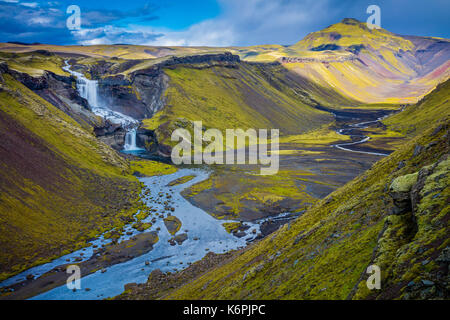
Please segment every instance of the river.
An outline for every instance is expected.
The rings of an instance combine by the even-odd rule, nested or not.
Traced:
[[[149,230],[143,232],[153,231],[159,229],[158,234],[159,240],[150,252],[123,263],[116,264],[106,268],[106,272],[98,271],[82,278],[81,281],[82,289],[74,291],[68,289],[65,284],[36,296],[31,299],[58,300],[102,299],[115,296],[123,292],[125,283],[144,283],[153,269],[159,269],[164,272],[171,272],[185,268],[190,263],[200,260],[209,252],[221,253],[246,246],[248,242],[253,240],[259,233],[259,226],[263,219],[257,223],[245,223],[250,227],[247,231],[247,236],[239,238],[227,232],[222,224],[229,221],[216,219],[201,209],[194,206],[180,194],[182,190],[207,178],[210,174],[204,169],[180,169],[176,173],[168,175],[140,178],[150,192],[145,198],[146,204],[159,212],[163,211],[164,203],[160,204],[154,200],[161,193],[171,195],[170,205],[176,209],[170,214],[176,216],[182,223],[182,227],[177,234],[186,233],[189,237],[181,244],[172,245],[168,242],[172,236],[164,225],[163,219],[157,219]],[[82,261],[88,260],[95,251],[92,246],[59,258],[49,263],[32,268],[0,283],[0,286],[8,286],[26,279],[26,276],[31,274],[37,278],[43,275],[58,266],[68,264],[67,259],[74,263],[79,263],[78,259],[82,253]],[[141,233],[127,224],[124,235],[117,242],[124,241]],[[183,184],[168,187],[169,182],[188,175],[195,175],[195,178]],[[92,245],[101,246],[112,242],[102,237],[91,242]],[[155,215],[147,217],[143,222],[150,222]]]

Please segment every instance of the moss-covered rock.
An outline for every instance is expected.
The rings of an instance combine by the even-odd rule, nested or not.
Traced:
[[[404,175],[404,176],[397,177],[392,183],[390,187],[390,191],[393,192],[397,193],[410,192],[412,187],[417,181],[418,172],[416,172],[416,173]]]

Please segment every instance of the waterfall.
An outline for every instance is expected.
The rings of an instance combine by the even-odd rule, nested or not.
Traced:
[[[133,151],[144,150],[141,148],[137,147],[136,142],[137,131],[135,128],[131,128],[133,129],[128,130],[126,134],[125,139],[124,151]]]
[[[98,102],[98,98],[97,94],[98,90],[98,82],[95,80],[91,80],[87,79],[84,77],[78,77],[77,80],[77,86],[80,96],[86,99],[91,107],[92,108],[94,108],[99,107]]]
[[[80,96],[88,101],[88,103],[91,108],[93,113],[116,124],[120,124],[126,131],[124,151],[140,151],[144,149],[137,147],[136,142],[137,129],[139,123],[136,119],[113,110],[101,103],[98,93],[98,81],[87,79],[82,73],[71,70],[67,60],[66,65],[62,69],[75,76],[77,84],[77,89]]]

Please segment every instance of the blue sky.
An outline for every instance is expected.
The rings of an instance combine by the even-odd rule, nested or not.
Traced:
[[[366,8],[373,3],[381,7],[381,26],[394,33],[450,38],[450,0],[399,0],[385,1],[343,0],[164,0],[142,1],[73,0],[67,1],[0,0],[0,42],[15,41],[31,43],[36,42],[58,44],[106,44],[121,43],[153,45],[200,45],[217,46],[271,44],[292,44],[300,40],[308,33],[319,30],[346,17],[352,17],[366,22],[367,17]],[[71,31],[66,28],[67,7],[74,4],[81,8],[81,31]]]

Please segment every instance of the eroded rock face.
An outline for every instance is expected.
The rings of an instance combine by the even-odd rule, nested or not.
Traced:
[[[417,181],[418,172],[413,174],[410,174],[396,178],[392,183],[389,189],[389,194],[392,198],[394,202],[394,208],[393,213],[398,215],[403,214],[410,212],[412,208],[411,195],[411,190]]]
[[[125,138],[126,132],[123,128],[119,127],[111,133],[107,133],[103,135],[99,135],[97,136],[99,140],[110,146],[116,150],[119,151],[123,150],[123,148],[125,144]]]
[[[158,146],[158,144],[154,131],[143,128],[139,128],[137,131],[137,145],[140,147],[145,148],[148,152],[153,153],[157,152]]]
[[[165,104],[164,93],[168,86],[169,78],[164,72],[163,68],[170,68],[180,65],[197,64],[195,68],[206,68],[216,65],[228,67],[236,67],[236,62],[240,61],[239,57],[230,53],[224,53],[220,54],[214,54],[196,55],[184,57],[171,57],[159,63],[154,64],[147,68],[138,70],[125,75],[120,73],[133,66],[137,62],[131,62],[126,65],[121,64],[116,71],[111,69],[111,64],[103,63],[96,66],[90,71],[92,79],[98,79],[99,83],[99,93],[104,102],[109,105],[112,110],[131,116],[136,119],[151,118],[153,114],[162,109]]]

